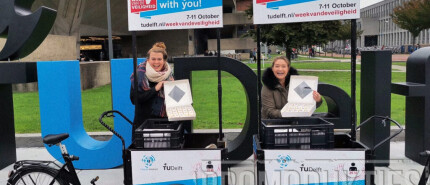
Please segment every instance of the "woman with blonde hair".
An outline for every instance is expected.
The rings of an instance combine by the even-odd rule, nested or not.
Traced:
[[[146,61],[138,65],[137,72],[138,86],[137,103],[135,100],[134,79],[132,74],[130,78],[131,80],[131,84],[130,97],[132,104],[136,105],[136,103],[140,105],[140,108],[136,114],[134,118],[134,124],[137,128],[141,124],[146,120],[150,118],[162,118],[167,117],[166,113],[165,100],[163,89],[163,85],[165,81],[170,81],[174,80],[173,75],[172,69],[167,62],[168,57],[165,44],[162,42],[156,42],[153,46],[148,52]]]

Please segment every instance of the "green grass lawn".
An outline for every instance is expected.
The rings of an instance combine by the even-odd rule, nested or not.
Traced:
[[[31,92],[27,93],[13,93],[14,113],[15,129],[16,133],[31,133],[40,132],[40,120],[39,101],[39,97],[37,92]]]
[[[323,61],[317,62],[306,62],[302,63],[293,61],[291,66],[297,69],[308,69],[327,70],[349,70],[351,69],[351,65],[350,63],[340,62],[321,62]],[[261,65],[263,70],[264,69],[270,67],[272,63],[264,63],[264,67],[262,63]],[[255,69],[257,69],[257,64],[253,63],[251,64],[247,64],[250,68]],[[361,66],[362,65],[358,64],[356,66],[357,70],[361,70]],[[400,70],[394,69],[391,70],[394,71],[398,71]],[[393,63],[393,65],[398,65],[398,63]]]
[[[350,63],[330,62],[308,62],[304,63],[296,62],[293,61],[291,66],[297,69],[319,69],[338,70],[349,70],[351,67]],[[246,64],[253,69],[257,69],[257,64],[253,63],[251,64]],[[270,62],[271,63],[266,63],[264,64],[264,68],[271,67],[272,63]],[[357,65],[357,69],[361,69],[361,65]],[[261,64],[262,68],[263,70],[263,64]]]
[[[218,128],[218,113],[217,82],[216,71],[199,71],[193,73],[193,78],[192,82],[194,107],[197,114],[197,118],[194,123],[194,128]],[[222,72],[223,104],[223,128],[242,128],[245,120],[246,106],[245,92],[241,84],[237,79],[227,72]],[[30,93],[14,93],[14,108],[16,133],[33,133],[40,132],[40,123],[38,93],[32,92]],[[84,127],[89,131],[106,131],[98,122],[98,118],[102,112],[111,109],[111,97],[110,90],[110,85],[83,91],[82,96]],[[301,72],[302,75],[311,75],[318,76],[320,81],[338,86],[350,94],[350,72]],[[392,94],[392,117],[401,123],[404,123],[404,119],[405,97]],[[318,68],[344,69],[345,68],[349,69],[349,63],[323,63],[316,62],[314,63],[296,63],[292,65],[299,69]],[[405,82],[405,73],[392,73],[392,82]],[[357,111],[360,112],[360,73],[357,73]],[[325,110],[327,106],[323,105],[317,111],[321,112]]]
[[[196,111],[197,117],[194,123],[194,128],[218,128],[218,92],[217,71],[199,71],[197,72],[193,72],[192,88],[193,100],[193,105]],[[245,120],[246,112],[246,99],[243,87],[239,81],[233,76],[230,73],[222,72],[223,112],[223,128],[242,128]]]
[[[316,58],[310,58],[304,55],[299,55],[298,58],[292,60],[295,61],[317,61],[321,59]],[[271,54],[271,58],[268,60],[265,59],[266,62],[272,62],[275,57],[281,56],[285,56],[285,54]],[[250,60],[244,60],[244,62],[245,62]],[[263,54],[262,55],[263,57]],[[262,60],[263,62],[263,59]]]
[[[341,59],[352,59],[349,57],[336,57],[334,56],[332,57],[331,53],[327,53],[326,55],[324,54],[319,54],[321,55],[317,54],[316,55],[315,57],[326,58]]]
[[[292,60],[293,62],[296,61],[316,61],[321,60],[317,58],[313,58],[299,55],[298,58],[296,58]]]
[[[82,106],[83,114],[84,126],[87,131],[109,131],[100,124],[98,119],[103,112],[110,110],[112,110],[111,95],[111,86],[110,85],[88,90],[82,92]],[[113,124],[113,119],[107,119],[102,120],[106,123],[112,126]],[[132,119],[134,118],[129,118]]]
[[[319,77],[319,81],[335,85],[341,88],[346,91],[351,96],[351,86],[350,81],[351,77],[349,72],[301,72],[301,75],[306,75],[317,76]],[[406,97],[394,94],[391,94],[391,117],[400,123],[404,124],[405,118],[405,98]],[[357,79],[356,84],[356,88],[357,104],[356,102],[357,109],[357,113],[358,123],[360,120],[360,93],[361,81],[360,77],[361,73],[358,72],[356,77]],[[392,82],[406,82],[406,73],[392,73]],[[316,112],[325,112],[326,106],[324,103]]]
[[[31,92],[27,93],[13,93],[14,109],[15,129],[17,133],[35,133],[40,132],[41,128],[40,122],[39,97],[37,92]],[[98,121],[99,116],[105,111],[111,110],[111,90],[110,85],[105,86],[88,90],[82,92],[82,108],[83,114],[84,126],[87,131],[107,131]],[[113,123],[112,119],[106,119],[106,123],[112,125]]]
[[[392,66],[393,65],[406,66],[406,62],[392,62]]]
[[[331,62],[321,62],[303,63],[294,63],[293,61],[292,66],[298,69],[322,69],[341,70],[350,70],[351,68],[351,64],[349,63]],[[361,67],[362,66],[357,64],[355,68],[360,69]]]

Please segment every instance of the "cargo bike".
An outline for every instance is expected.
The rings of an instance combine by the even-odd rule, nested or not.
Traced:
[[[324,184],[334,184],[375,185],[375,151],[383,144],[389,141],[400,133],[403,129],[400,124],[388,117],[374,115],[364,121],[357,127],[356,122],[356,32],[357,28],[355,19],[351,19],[351,107],[352,109],[351,114],[350,133],[334,133],[332,124],[322,118],[313,117],[305,118],[301,117],[297,118],[287,118],[275,120],[260,120],[259,134],[253,136],[253,148],[254,164],[255,184],[262,185],[288,184],[299,185],[309,184],[313,185]],[[356,131],[373,119],[380,119],[384,125],[386,121],[392,122],[401,129],[396,133],[387,137],[372,147],[367,146],[356,139]],[[430,173],[429,166],[429,151],[424,151],[420,155],[427,158],[427,162],[418,185],[426,185]],[[261,53],[260,44],[257,45],[258,58],[257,61],[257,71],[258,79],[261,79],[261,65],[260,65]],[[263,41],[260,27],[257,23],[256,33],[257,43]],[[261,81],[257,83],[261,89]],[[259,101],[262,97],[259,93]],[[267,21],[263,24],[270,24]]]
[[[132,122],[120,112],[115,110],[111,110],[103,113],[99,119],[100,123],[122,141],[123,159],[124,185],[139,184],[165,184],[186,185],[190,184],[201,185],[222,185],[224,180],[222,177],[227,170],[223,164],[225,159],[226,149],[222,148],[204,148],[207,146],[217,142],[218,134],[183,133],[182,123],[178,122],[169,122],[163,119],[149,120],[136,129],[136,141],[128,148],[126,148],[124,138],[102,120],[107,117],[114,117],[114,113],[119,115],[132,125]],[[43,138],[43,142],[49,146],[57,145],[60,148],[65,164],[59,164],[54,161],[48,161],[26,160],[16,162],[9,174],[8,178],[7,185],[21,184],[26,185],[30,184],[35,185],[81,185],[72,161],[79,160],[78,156],[70,155],[62,141],[68,138],[68,133],[47,135]],[[89,183],[95,185],[99,177],[95,177]]]
[[[309,159],[324,160],[326,164],[344,162],[351,165],[346,170],[347,165],[339,166],[337,172],[353,172],[342,175],[356,182],[350,184],[372,184],[374,179],[373,171],[374,167],[372,162],[374,149],[397,135],[397,132],[371,149],[357,141],[351,141],[349,134],[334,134],[332,139],[330,135],[331,130],[329,123],[321,119],[307,120],[303,117],[305,123],[321,123],[313,128],[298,124],[297,120],[288,122],[297,122],[292,126],[281,125],[282,132],[276,132],[273,123],[266,133],[273,133],[278,136],[266,145],[261,143],[258,134],[254,136],[255,173],[259,184],[268,184],[265,179],[266,173],[271,170],[282,175],[282,169],[296,165],[293,161],[306,162],[297,160],[311,154]],[[79,160],[78,156],[69,155],[65,146],[60,142],[68,138],[68,134],[56,134],[45,136],[42,141],[49,146],[56,145],[60,146],[65,163],[61,165],[51,161],[39,161],[31,160],[19,161],[15,163],[13,169],[9,174],[8,185],[20,184],[47,185],[63,185],[70,184],[81,185],[73,164],[73,160]],[[133,178],[137,175],[151,178],[144,171],[156,171],[167,176],[173,176],[178,171],[182,171],[189,167],[175,162],[184,158],[186,156],[178,156],[180,151],[173,149],[154,149],[132,148],[126,149],[124,139],[115,131],[103,122],[103,118],[112,117],[115,112],[131,123],[126,117],[119,112],[114,110],[103,113],[98,121],[122,141],[122,146],[124,165],[124,184],[135,184]],[[185,145],[193,146],[197,148],[183,149],[187,154],[194,152],[213,153],[196,163],[191,173],[186,174],[190,179],[179,180],[175,182],[168,181],[160,184],[222,184],[228,184],[220,176],[227,171],[223,165],[225,149],[200,149],[206,144],[212,141],[216,136],[202,138],[201,134],[191,135],[184,134],[184,138],[189,137],[196,139],[204,139],[207,143],[194,141]],[[427,160],[418,185],[425,185],[430,175],[430,151],[426,151],[420,154],[428,159]],[[352,160],[361,159],[353,167],[351,159],[346,155],[342,160],[334,160],[333,157],[323,158],[317,155],[337,155],[344,152],[351,152],[360,157]],[[164,159],[153,154],[169,155],[174,162],[169,164],[162,164],[162,167],[155,170],[157,162]],[[299,167],[300,170],[314,172],[322,171],[322,168],[312,168],[313,163],[312,162]],[[137,174],[132,172],[134,162],[147,164],[141,168],[137,168]],[[143,155],[135,152],[142,152],[146,157],[138,158],[134,161],[132,155]],[[99,177],[95,177],[90,183],[95,184]],[[272,163],[265,163],[269,158],[273,158]],[[365,120],[358,128],[366,124],[369,120]],[[323,147],[334,147],[331,149],[320,149]],[[385,116],[378,119],[389,120]],[[361,170],[364,164],[366,171]],[[363,182],[362,174],[366,174]],[[283,148],[276,149],[280,144]],[[279,166],[273,167],[277,162]],[[167,142],[160,145],[168,145]],[[147,156],[145,152],[152,154]],[[218,168],[221,168],[221,174],[219,172]],[[277,121],[282,123],[286,120]]]
[[[381,145],[395,137],[402,132],[403,128],[397,122],[386,117],[378,116],[374,116],[361,123],[357,128],[358,129],[366,124],[372,119],[389,120],[399,127],[399,131],[378,143],[372,149],[358,141],[351,140],[351,136],[345,133],[337,134],[332,132],[332,124],[320,118],[296,118],[288,120],[263,120],[261,135],[254,135],[253,141],[254,167],[256,178],[255,184],[261,185],[282,184],[334,184],[375,185],[375,157],[374,153]],[[419,180],[418,185],[426,185],[430,175],[430,151],[420,152],[420,156],[427,159]],[[270,122],[277,124],[268,126],[263,123]],[[300,119],[302,124],[298,124],[297,119]],[[277,133],[275,129],[281,129]]]
[[[124,176],[124,184],[162,184],[205,185],[219,185],[224,184],[227,168],[223,165],[227,151],[224,147],[216,146],[218,135],[217,133],[188,133],[184,128],[184,122],[180,121],[169,121],[166,119],[149,119],[136,128],[133,137],[133,143],[126,150],[123,144]],[[120,113],[117,111],[108,111],[101,116],[100,121],[102,124],[122,140],[124,140],[117,134],[110,127],[103,123],[102,118],[113,116],[113,112]]]

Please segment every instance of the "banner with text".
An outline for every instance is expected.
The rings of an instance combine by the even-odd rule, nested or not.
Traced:
[[[350,150],[346,151],[338,150],[264,150],[265,163],[264,163],[266,185],[273,185],[286,184],[297,185],[365,185],[365,150]]]
[[[223,17],[222,0],[128,0],[128,15],[129,31],[159,30],[182,29],[213,28],[223,27]]]
[[[131,154],[132,180],[134,185],[172,185],[176,184],[187,185],[221,185],[221,150],[151,150],[143,150],[141,151],[132,151]]]
[[[356,19],[360,18],[360,0],[253,0],[253,12],[254,24],[267,24],[282,23],[303,22],[350,19]]]

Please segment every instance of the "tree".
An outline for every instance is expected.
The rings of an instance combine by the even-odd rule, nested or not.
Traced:
[[[423,0],[412,0],[402,4],[402,5],[397,7],[393,9],[393,14],[391,14],[393,21],[396,24],[401,28],[409,31],[413,37],[413,42],[412,40],[413,47],[415,44],[415,40],[416,38],[422,30],[426,29],[426,27],[430,26],[430,25],[423,24],[427,21],[428,17],[420,17],[421,14],[425,14],[423,8],[427,4],[428,4],[427,0],[421,1]]]
[[[313,45],[320,45],[325,44],[330,41],[332,40],[332,38],[337,36],[337,33],[341,26],[341,21],[324,21],[320,22],[313,22],[303,23],[301,33],[303,33],[303,41],[305,45],[309,48]]]
[[[351,22],[350,20],[346,20],[342,22],[342,24],[338,30],[337,30],[336,34],[333,35],[335,40],[343,40],[343,41],[351,39]],[[357,30],[357,34],[356,37],[359,37],[363,32],[363,30]]]
[[[351,21],[349,20],[344,20],[339,28],[336,32],[337,33],[331,34],[332,38],[330,38],[330,41],[338,40],[342,40],[343,42],[343,48],[346,48],[346,40],[352,39],[351,38]],[[363,32],[363,30],[357,30],[356,35],[357,33],[356,37],[359,37]]]
[[[430,28],[430,18],[429,20],[430,14],[430,1],[428,0],[422,0],[418,11],[417,12],[418,17],[422,18],[420,20],[425,28],[426,29]]]
[[[296,32],[294,30],[298,29],[299,25],[295,23],[288,26],[286,26],[281,24],[273,25],[260,25],[261,41],[268,44],[269,45],[275,45],[284,46],[286,49],[286,57],[291,60],[291,49],[292,47],[301,45],[301,44],[298,39],[294,39]],[[256,41],[257,32],[256,29],[252,29],[247,31],[247,33],[242,36],[246,37],[250,36]]]
[[[300,27],[299,23],[294,23],[287,26],[282,25],[284,24],[268,25],[260,25],[261,41],[268,44],[269,45],[275,45],[284,46],[286,49],[286,57],[291,60],[291,47],[297,46],[301,45],[297,39],[293,39],[295,36],[296,32],[299,28]],[[251,36],[256,42],[256,36],[257,32],[256,29],[252,29],[247,31],[247,33],[242,36],[245,37]],[[253,15],[253,9],[252,4],[245,12],[249,19],[251,19]]]
[[[291,60],[291,49],[294,47],[298,47],[304,45],[310,47],[315,44],[322,44],[327,43],[334,33],[339,29],[340,25],[340,21],[324,21],[320,22],[293,23],[284,24],[276,24],[260,25],[261,39],[262,42],[265,42],[269,45],[280,45],[286,47],[286,57]],[[243,36],[252,36],[256,41],[256,30],[251,29]],[[251,19],[253,15],[252,5],[245,12]]]

